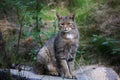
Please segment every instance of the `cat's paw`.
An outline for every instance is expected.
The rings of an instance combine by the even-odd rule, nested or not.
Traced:
[[[76,79],[78,78],[74,75],[72,75],[72,79]]]
[[[58,76],[59,75],[58,72],[49,72],[50,75],[54,76]]]
[[[70,73],[66,73],[64,76],[65,78],[69,78],[72,79],[73,77]]]
[[[75,73],[70,73],[72,74],[72,78],[74,79],[78,79],[77,78]]]

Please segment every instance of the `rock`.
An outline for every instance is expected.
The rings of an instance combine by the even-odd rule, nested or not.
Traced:
[[[119,80],[119,77],[117,73],[111,68],[106,68],[108,67],[93,65],[95,66],[82,66],[84,67],[78,70],[77,70],[76,74],[77,72],[77,76],[78,80]],[[82,75],[82,78],[85,78],[83,79],[80,79]]]
[[[10,75],[9,70],[6,70],[0,69],[0,80],[12,80],[12,76]]]
[[[93,65],[95,66],[84,66],[79,69],[80,70],[75,71],[77,78],[77,80],[119,80],[119,77],[117,73],[111,68],[109,68],[101,66]],[[74,79],[68,79],[64,78],[64,79],[61,77],[56,76],[42,75],[35,74],[34,72],[28,71],[20,71],[13,69],[10,70],[10,71],[12,75],[16,75],[27,78],[24,80],[76,80]]]
[[[10,71],[12,75],[17,75],[23,77],[27,78],[25,79],[28,80],[63,80],[63,79],[63,78],[55,76],[42,75],[38,75],[32,72],[28,71],[20,71],[13,69],[10,70]],[[75,80],[73,79],[64,79],[65,80]]]

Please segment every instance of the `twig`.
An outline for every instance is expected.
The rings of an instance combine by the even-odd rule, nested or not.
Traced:
[[[24,15],[20,20],[20,17],[19,12],[17,7],[17,9],[18,21],[20,25],[20,31],[19,32],[17,45],[16,54],[20,53],[19,52],[19,45],[21,37],[22,32],[23,22],[22,22],[24,19]],[[26,11],[25,12],[26,14]]]

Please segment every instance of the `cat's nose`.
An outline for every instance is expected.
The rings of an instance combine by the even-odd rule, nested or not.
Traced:
[[[69,28],[65,28],[67,32],[68,30],[69,32]]]
[[[67,29],[64,29],[64,31],[67,31]]]
[[[62,29],[65,31],[67,31],[67,29],[65,28]]]

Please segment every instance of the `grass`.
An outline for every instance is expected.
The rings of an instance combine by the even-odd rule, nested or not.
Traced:
[[[67,8],[60,8],[60,7],[56,7],[56,8],[50,9],[50,8],[47,8],[48,7],[42,9],[40,13],[41,13],[41,18],[46,21],[46,20],[56,20],[56,13],[58,13],[61,14],[63,16],[69,14],[69,10]],[[46,9],[47,8],[47,9]]]

